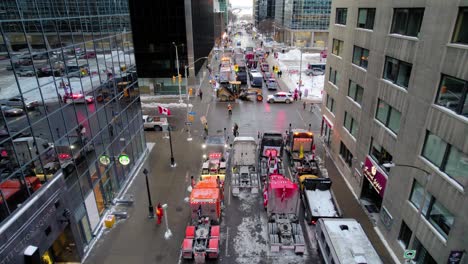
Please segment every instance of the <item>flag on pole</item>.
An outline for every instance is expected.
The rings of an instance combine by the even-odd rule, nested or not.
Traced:
[[[304,157],[304,148],[302,144],[300,146],[299,155],[299,159],[305,158]]]
[[[168,108],[160,106],[158,106],[159,113],[167,116],[170,116],[171,114],[170,110]]]

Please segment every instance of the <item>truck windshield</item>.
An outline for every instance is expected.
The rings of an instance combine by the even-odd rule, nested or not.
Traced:
[[[267,146],[282,146],[282,142],[283,142],[282,136],[278,136],[276,137],[263,137],[262,144],[262,145]]]

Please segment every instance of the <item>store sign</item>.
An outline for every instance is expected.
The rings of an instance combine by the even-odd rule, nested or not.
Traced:
[[[384,196],[385,186],[386,186],[387,178],[374,161],[368,156],[366,159],[364,163],[363,172],[366,177],[369,181],[373,187],[379,194],[382,198]]]
[[[109,156],[105,155],[103,155],[99,157],[99,161],[102,165],[106,166],[110,164],[110,160]]]
[[[124,154],[121,154],[118,159],[118,160],[120,164],[125,166],[129,164],[130,163],[130,159],[128,155]]]

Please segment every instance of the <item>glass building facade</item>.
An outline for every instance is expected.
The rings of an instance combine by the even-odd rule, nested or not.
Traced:
[[[65,210],[59,216],[69,221],[62,226],[49,225],[52,234],[59,229],[57,239],[72,238],[77,245],[77,256],[82,255],[107,207],[126,182],[145,152],[146,145],[142,127],[141,111],[128,4],[127,0],[2,0],[0,4],[0,102],[1,106],[0,125],[0,225],[10,225],[10,219],[21,222],[22,214],[34,215],[28,203],[35,203],[39,200],[48,201],[46,196],[59,177],[64,184],[53,193],[63,200],[55,200],[55,210]],[[43,258],[58,261],[71,261],[55,255],[45,246],[41,244],[40,253]],[[121,155],[129,155],[130,163],[124,167],[116,159]],[[6,244],[8,238],[1,234],[0,244]],[[108,164],[99,161],[101,157],[108,157]],[[41,204],[37,214],[48,204]],[[14,263],[19,263],[11,256]]]

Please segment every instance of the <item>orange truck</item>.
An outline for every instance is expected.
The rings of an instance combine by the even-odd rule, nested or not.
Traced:
[[[194,259],[195,263],[205,263],[205,259],[214,259],[218,258],[219,254],[220,232],[221,204],[223,197],[223,189],[222,184],[216,178],[212,177],[203,179],[196,184],[192,190],[189,201],[191,212],[191,224],[186,227],[185,236],[182,245],[182,257],[185,259]]]

